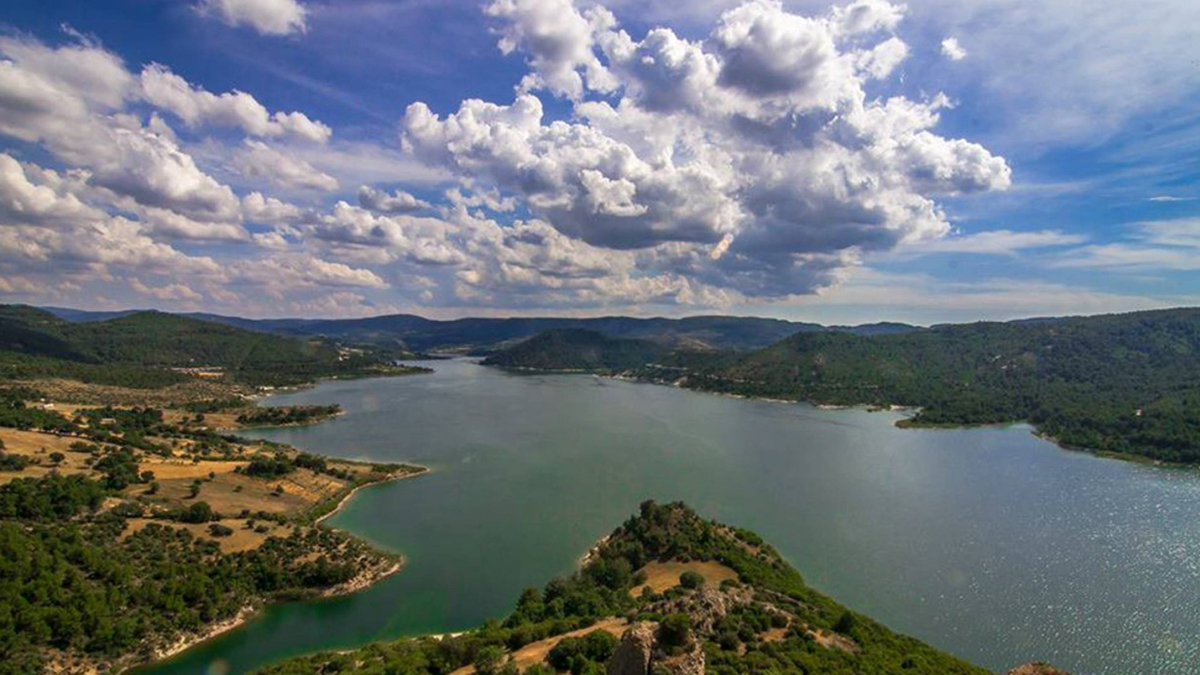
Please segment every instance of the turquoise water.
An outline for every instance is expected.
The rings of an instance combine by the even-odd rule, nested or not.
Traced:
[[[330,523],[408,556],[403,572],[353,597],[273,607],[247,625],[148,671],[155,674],[242,673],[284,657],[400,636],[467,628],[507,613],[521,590],[569,570],[589,545],[629,516],[643,499],[684,500],[707,516],[753,529],[775,545],[813,586],[895,628],[996,671],[1030,660],[1048,660],[1078,675],[1178,675],[1200,673],[1200,473],[1153,468],[1062,450],[1031,435],[1027,427],[903,431],[892,426],[899,415],[739,400],[663,387],[572,375],[515,375],[457,360],[436,363],[433,375],[323,383],[312,390],[275,397],[274,404],[341,403],[347,414],[318,426],[267,430],[254,434],[338,457],[423,463],[436,469],[430,475],[362,490]]]

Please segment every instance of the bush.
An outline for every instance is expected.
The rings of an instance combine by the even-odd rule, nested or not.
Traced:
[[[848,610],[843,612],[833,628],[834,631],[843,634],[849,634],[854,628],[856,624],[856,620],[853,614]]]
[[[562,639],[547,655],[547,662],[558,671],[569,671],[576,675],[582,673],[589,664],[603,664],[609,659],[617,647],[618,641],[616,637],[604,630],[595,630],[581,637],[570,637]]]
[[[293,463],[285,457],[281,456],[277,456],[274,458],[256,457],[248,464],[244,470],[245,475],[267,478],[274,478],[283,476],[293,471],[295,467]]]
[[[679,578],[679,584],[685,588],[690,589],[698,589],[704,586],[705,580],[702,575],[694,571],[689,570],[682,573]]]
[[[233,529],[220,523],[213,523],[209,525],[208,530],[211,535],[215,537],[227,537],[233,534]]]
[[[22,471],[30,464],[29,460],[23,456],[0,452],[0,471]]]
[[[691,619],[687,614],[681,613],[667,615],[661,622],[658,632],[658,639],[665,646],[673,651],[686,645],[691,637]]]
[[[204,523],[213,520],[215,515],[209,504],[206,502],[201,501],[192,504],[182,511],[179,517],[180,521],[186,523]]]

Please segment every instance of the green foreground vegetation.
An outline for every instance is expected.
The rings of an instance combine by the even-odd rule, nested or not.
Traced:
[[[621,618],[654,631],[651,660],[658,672],[679,672],[688,659],[703,658],[703,672],[724,675],[755,673],[983,675],[987,672],[913,639],[897,634],[869,618],[849,610],[807,586],[799,574],[755,534],[705,520],[683,505],[645,502],[639,512],[602,542],[578,572],[521,594],[512,615],[457,637],[405,639],[341,653],[324,653],[295,659],[261,669],[260,675],[385,675],[443,675],[471,665],[480,673],[605,673],[605,664],[619,648],[614,637],[594,631],[556,643],[544,662],[520,666],[507,656],[532,643],[592,626],[602,619]],[[631,591],[645,580],[638,571],[653,561],[715,561],[735,571],[738,578],[707,588],[701,579],[689,578],[660,594],[649,591],[635,595]]]
[[[395,564],[363,542],[336,531],[306,526],[319,513],[355,486],[414,471],[413,467],[340,463],[265,442],[251,448],[244,440],[200,427],[165,423],[162,410],[101,408],[78,410],[71,418],[29,403],[39,392],[23,388],[0,389],[0,426],[71,444],[68,452],[0,456],[23,461],[0,468],[8,481],[0,484],[0,674],[43,673],[51,664],[72,673],[96,666],[102,673],[151,660],[175,641],[204,633],[211,625],[272,601],[307,597],[327,592],[369,570]],[[238,461],[234,474],[261,488],[245,491],[246,504],[260,503],[268,489],[282,495],[281,479],[303,471],[341,481],[342,490],[304,512],[254,511],[220,512],[200,497],[214,477],[193,480],[189,494],[173,497],[162,495],[153,469],[203,461]],[[223,553],[219,541],[231,537],[254,537],[253,546]],[[58,470],[68,454],[86,461],[65,474]],[[201,537],[178,525],[199,525],[208,536]],[[49,461],[50,471],[27,477],[22,475],[35,466],[44,470]],[[240,524],[241,535],[226,523]]]
[[[1043,434],[1067,446],[1179,464],[1200,464],[1200,309],[1178,309],[1115,315],[1018,322],[947,325],[896,334],[860,335],[832,332],[800,332],[768,348],[751,352],[677,352],[642,359],[642,365],[627,368],[593,367],[594,372],[619,372],[645,380],[668,383],[704,391],[836,405],[903,406],[921,408],[905,425],[946,426],[1030,422]],[[559,341],[531,342],[504,352],[493,362],[512,367],[561,369],[560,364],[577,364],[582,358]],[[628,354],[635,346],[607,339],[590,341],[587,350],[612,349]],[[589,353],[589,362],[604,364],[604,357]]]

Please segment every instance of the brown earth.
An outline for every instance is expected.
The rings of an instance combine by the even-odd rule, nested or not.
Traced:
[[[619,638],[629,625],[627,619],[616,617],[610,617],[600,620],[591,626],[551,637],[531,643],[512,653],[511,657],[515,662],[519,669],[523,670],[535,664],[542,662],[553,648],[562,640],[569,637],[579,637],[598,630],[603,630]],[[453,671],[450,675],[467,675],[475,672],[475,667],[467,666]]]
[[[674,561],[662,562],[656,561],[648,564],[638,571],[646,573],[646,580],[644,584],[631,589],[631,594],[635,597],[640,596],[647,587],[657,594],[679,585],[679,576],[686,571],[696,572],[705,578],[705,586],[718,587],[722,581],[729,579],[737,580],[738,576],[735,571],[715,561],[696,561],[684,562]]]

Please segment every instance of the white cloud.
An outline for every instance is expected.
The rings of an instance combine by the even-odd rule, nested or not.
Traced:
[[[280,225],[299,220],[305,216],[305,211],[299,207],[272,197],[268,197],[257,191],[244,196],[241,204],[243,218],[248,222],[264,224]]]
[[[203,295],[182,284],[168,284],[162,285],[154,284],[148,285],[137,278],[129,279],[130,287],[137,293],[160,300],[182,301],[193,303],[203,299]]]
[[[1042,316],[1084,315],[1154,309],[1200,303],[1200,297],[1183,295],[1175,297],[1154,297],[1128,292],[1102,291],[1036,280],[1003,278],[955,282],[920,274],[889,273],[862,267],[845,283],[819,295],[791,299],[787,304],[760,304],[743,306],[738,310],[830,324],[857,324],[883,320],[902,321],[925,325],[942,322],[964,322],[984,320],[1006,320]]]
[[[202,14],[215,16],[230,26],[249,26],[261,34],[278,36],[306,32],[308,11],[304,5],[296,0],[200,0],[197,8]]]
[[[948,37],[941,42],[941,54],[952,61],[960,61],[968,55],[967,51],[961,46],[955,37]]]
[[[654,28],[638,41],[618,27],[608,10],[594,6],[583,12],[567,1],[515,0],[492,4],[490,12],[501,19],[502,49],[525,52],[534,75],[510,105],[468,99],[444,118],[420,102],[410,105],[401,122],[404,144],[418,159],[451,172],[471,187],[518,197],[534,214],[566,237],[603,249],[634,251],[637,274],[679,274],[707,287],[754,296],[777,297],[810,292],[836,281],[863,251],[885,251],[903,243],[934,240],[950,230],[936,197],[1007,188],[1011,174],[1005,160],[966,140],[944,138],[931,131],[949,101],[939,94],[926,101],[868,99],[865,82],[889,76],[907,53],[907,46],[891,33],[904,14],[901,6],[865,0],[817,17],[786,12],[778,1],[757,0],[723,13],[706,41],[689,41],[667,28]],[[539,87],[574,101],[572,121],[550,121],[539,98],[528,91]]]
[[[1133,224],[1125,241],[1080,247],[1066,253],[1053,263],[1057,266],[1067,268],[1108,268],[1113,270],[1162,272],[1167,271],[1191,271],[1200,270],[1200,218],[1184,218],[1175,220],[1142,222]]]
[[[338,189],[338,180],[319,170],[307,161],[260,141],[246,140],[243,147],[234,157],[234,165],[246,177],[265,181],[286,189],[312,190],[328,192]]]
[[[429,208],[430,204],[405,191],[397,189],[390,193],[365,185],[360,187],[357,196],[359,205],[366,209],[382,213],[409,213]]]
[[[135,80],[115,55],[91,44],[70,45],[54,49],[33,41],[7,38],[0,41],[0,133],[43,145],[52,155],[72,166],[88,169],[90,185],[110,190],[147,206],[173,209],[193,218],[228,221],[236,212],[236,199],[231,190],[200,170],[160,119],[145,126],[139,118],[123,111],[124,104],[135,96]]]
[[[992,230],[962,235],[953,235],[937,241],[916,246],[913,251],[917,254],[942,253],[961,253],[1003,255],[1014,255],[1026,250],[1080,245],[1088,240],[1087,236],[1067,233],[1057,230],[1023,231],[1001,230]]]
[[[298,112],[276,112],[272,114],[250,94],[238,91],[216,95],[193,85],[160,64],[150,64],[143,69],[140,76],[141,93],[145,100],[158,108],[172,112],[190,126],[209,125],[238,127],[251,135],[265,137],[286,135],[305,140],[321,143],[327,142],[332,132],[329,127]]]
[[[593,50],[593,33],[609,29],[613,21],[611,14],[603,7],[595,7],[583,12],[576,11],[570,0],[494,0],[485,10],[489,15],[506,19],[501,29],[500,49],[505,55],[519,49],[525,49],[534,72],[522,84],[523,89],[546,87],[557,94],[576,99],[582,96],[585,86],[595,91],[612,91],[616,84]]]

